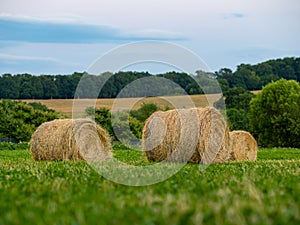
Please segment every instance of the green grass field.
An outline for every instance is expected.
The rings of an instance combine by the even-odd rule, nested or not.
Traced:
[[[85,162],[36,162],[32,160],[27,145],[20,146],[2,146],[2,149],[16,149],[14,150],[0,150],[0,224],[70,224],[74,225],[81,224],[169,224],[279,224],[300,224],[300,150],[294,149],[259,149],[257,162],[246,162],[240,163],[234,162],[210,165],[207,169],[201,172],[197,165],[188,164],[179,172],[168,180],[154,185],[141,187],[131,187],[117,184],[105,179],[98,174]],[[146,163],[145,157],[139,152],[115,148],[114,153],[115,157],[123,161],[138,165]]]

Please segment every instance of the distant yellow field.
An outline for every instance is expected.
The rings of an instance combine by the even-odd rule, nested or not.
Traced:
[[[193,104],[197,107],[204,107],[210,105],[219,99],[221,95],[219,94],[210,94],[208,95],[202,95],[180,96],[166,96],[158,97],[136,98],[127,98],[105,99],[68,99],[60,99],[38,100],[21,100],[27,102],[39,102],[47,106],[48,108],[53,109],[62,114],[68,117],[72,117],[72,110],[74,101],[76,104],[76,108],[83,110],[88,105],[95,105],[96,108],[104,107],[114,111],[123,110],[128,110],[135,109],[139,108],[142,103],[148,103],[152,102],[157,104],[161,108],[168,106],[172,108],[190,108]]]

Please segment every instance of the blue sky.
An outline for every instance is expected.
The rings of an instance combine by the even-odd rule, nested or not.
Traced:
[[[6,73],[59,74],[69,74],[75,71],[85,71],[95,60],[111,49],[120,45],[137,41],[150,40],[166,41],[178,44],[194,52],[214,71],[224,67],[234,68],[241,63],[257,63],[269,59],[290,56],[300,57],[300,46],[298,41],[300,34],[300,2],[296,0],[196,0],[174,1],[169,0],[157,1],[129,0],[125,1],[117,0],[106,1],[92,0],[79,1],[63,0],[40,1],[30,0],[1,0],[0,5],[0,74]],[[159,66],[141,65],[129,69],[146,70],[153,70],[149,72],[159,72],[169,69]]]

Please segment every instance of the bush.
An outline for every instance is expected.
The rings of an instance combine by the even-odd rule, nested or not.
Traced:
[[[101,125],[105,129],[106,129],[114,141],[119,141],[123,143],[128,142],[134,138],[141,138],[141,134],[144,124],[143,122],[138,120],[135,118],[130,116],[130,111],[122,111],[111,113],[109,109],[105,108],[94,109],[92,108],[86,108],[86,114],[92,117],[94,113],[95,122]]]
[[[131,110],[129,115],[135,118],[140,121],[144,122],[151,114],[159,110],[160,110],[158,106],[154,103],[143,103],[139,109],[137,110]]]
[[[230,130],[249,130],[249,117],[248,112],[242,109],[240,110],[233,108],[226,110],[226,114]]]
[[[0,150],[29,150],[29,143],[27,142],[21,142],[17,144],[18,143],[6,142],[0,142]]]
[[[101,108],[97,109],[89,108],[86,109],[86,114],[89,116],[94,116],[95,122],[101,125],[105,129],[106,129],[114,141],[119,141],[125,144],[135,144],[131,142],[138,140],[136,139],[141,139],[143,126],[144,128],[145,121],[150,115],[156,111],[161,110],[155,103],[143,103],[141,107],[136,110],[115,112],[112,114],[109,109],[105,108]],[[168,111],[168,108],[163,109]]]
[[[253,94],[249,91],[245,89],[238,87],[236,88],[232,88],[227,91],[224,93],[226,108],[233,108],[241,110],[241,109],[245,110],[249,110],[249,105],[251,100],[253,96]]]
[[[92,107],[87,107],[85,111],[88,116],[94,116],[94,118],[95,122],[101,125],[101,127],[102,127],[107,130],[111,137],[114,137],[114,133],[112,128],[111,117],[111,113],[109,109],[105,108],[101,108],[95,109]]]
[[[225,109],[224,102],[226,106],[226,113],[229,126],[231,130],[244,130],[248,131],[249,129],[249,108],[250,102],[252,98],[254,95],[249,91],[243,88],[239,87],[235,87],[235,88],[228,89],[228,90],[224,92],[223,97],[214,103],[214,107],[218,109]]]
[[[257,138],[260,145],[271,147],[275,146],[280,147],[300,147],[300,86],[296,81],[280,79],[279,81],[273,82],[264,87],[261,93],[259,93],[256,97],[252,99],[250,106],[250,128],[255,137]]]
[[[38,126],[44,122],[52,120],[58,118],[58,114],[44,107],[47,106],[38,105],[44,109],[38,109],[31,105],[24,102],[18,101],[4,100],[0,100],[0,138],[14,138],[17,142],[24,141],[29,141],[32,134]]]

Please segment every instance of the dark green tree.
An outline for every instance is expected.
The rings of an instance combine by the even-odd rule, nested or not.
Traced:
[[[140,108],[136,110],[115,112],[112,114],[109,109],[105,108],[97,108],[95,109],[91,107],[86,109],[86,115],[91,116],[89,117],[94,117],[95,122],[101,125],[105,129],[106,129],[113,139],[113,140],[117,141],[132,140],[134,137],[140,139],[142,134],[142,130],[144,126],[145,121],[152,113],[156,111],[161,110],[155,103],[144,103]],[[166,108],[163,110],[167,110],[170,108]]]
[[[226,110],[226,114],[230,130],[249,130],[249,112],[243,109],[230,108]]]
[[[55,82],[54,76],[46,75],[40,77],[43,88],[44,96],[43,94],[43,99],[47,99],[58,98],[58,91]]]
[[[13,138],[17,141],[29,141],[32,134],[39,125],[44,122],[52,120],[58,118],[58,114],[53,111],[46,108],[40,105],[35,107],[31,105],[24,102],[7,100],[0,100],[0,137],[9,138]]]
[[[248,64],[242,64],[237,67],[237,71],[234,74],[234,78],[235,84],[233,85],[232,83],[232,87],[242,87],[248,90],[256,90],[261,88],[260,83],[260,79],[256,74],[252,66]]]
[[[75,73],[72,75],[59,75],[55,76],[55,85],[57,88],[59,98],[74,98],[74,93],[75,95],[76,88],[80,80],[83,73]]]
[[[151,114],[159,110],[159,107],[154,103],[143,103],[139,109],[135,110],[131,110],[129,115],[135,118],[140,121],[144,122]]]
[[[42,84],[41,77],[36,76],[32,76],[31,79],[31,98],[36,99],[42,99],[44,96],[44,89]]]
[[[32,93],[32,75],[28,74],[21,74],[23,75],[18,75],[18,77],[20,81],[20,96],[19,94],[20,99],[32,99],[33,97],[31,93]]]
[[[249,91],[243,88],[239,87],[235,87],[228,90],[228,91],[224,92],[223,97],[216,102],[214,103],[214,107],[218,108],[219,109],[224,109],[225,107],[223,106],[224,102],[226,107],[226,113],[229,126],[231,130],[249,130],[249,114],[250,102],[252,98],[254,95]]]
[[[296,81],[281,79],[279,81],[273,82],[264,87],[261,93],[260,93],[253,98],[250,105],[250,128],[255,137],[257,138],[260,145],[271,147],[271,146],[284,147],[300,147],[300,86]]]
[[[94,117],[95,122],[99,124],[105,129],[106,129],[109,134],[113,137],[115,136],[113,131],[111,117],[112,119],[111,113],[109,109],[103,107],[94,109],[93,107],[90,107],[85,110],[85,111],[88,116],[93,117]]]
[[[300,82],[300,58],[296,58],[294,61],[294,66],[295,74],[297,78],[297,81]]]
[[[253,94],[249,91],[243,88],[240,87],[230,88],[227,92],[224,93],[226,108],[233,108],[241,110],[241,109],[244,110],[248,111],[250,102],[253,96]]]
[[[10,74],[3,74],[0,78],[0,98],[9,99],[15,99],[19,98],[19,80]]]

